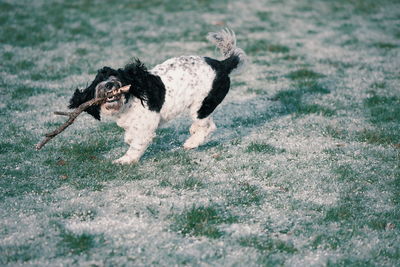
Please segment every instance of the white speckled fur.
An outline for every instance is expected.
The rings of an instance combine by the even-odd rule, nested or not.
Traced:
[[[216,75],[213,69],[206,63],[202,57],[194,56],[180,56],[182,57],[173,58],[168,60],[163,63],[156,66],[150,72],[160,77],[164,84],[166,89],[165,101],[161,110],[160,113],[162,121],[167,121],[175,117],[185,111],[190,109],[190,113],[193,119],[197,116],[197,112],[201,106],[203,100],[207,95],[211,89],[213,81]]]
[[[150,72],[160,77],[165,86],[166,91],[164,103],[160,112],[151,111],[136,98],[131,98],[115,117],[117,124],[125,129],[125,142],[131,145],[124,156],[113,162],[117,163],[126,164],[137,162],[143,154],[155,135],[155,132],[159,125],[174,118],[183,113],[188,112],[193,120],[193,124],[190,128],[190,136],[184,144],[184,149],[193,149],[205,142],[207,137],[217,128],[212,120],[211,115],[203,119],[197,119],[197,113],[201,106],[204,99],[210,91],[216,74],[214,70],[206,63],[204,58],[199,56],[179,56],[181,57],[172,58],[154,67]],[[239,51],[235,46],[236,42],[234,32],[230,35],[225,32],[223,38],[230,38],[232,53]],[[242,57],[246,56],[241,49],[242,53]],[[220,48],[219,44],[215,44]]]

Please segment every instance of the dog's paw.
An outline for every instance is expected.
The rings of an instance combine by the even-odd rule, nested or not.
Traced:
[[[198,146],[192,146],[185,143],[183,146],[184,149],[186,150],[190,150],[195,148]]]
[[[134,164],[138,162],[138,160],[134,159],[131,158],[127,156],[124,156],[120,158],[113,161],[114,164],[124,164],[122,165]]]
[[[190,138],[186,140],[183,146],[185,150],[188,150],[196,148],[202,143],[197,136],[191,136]]]

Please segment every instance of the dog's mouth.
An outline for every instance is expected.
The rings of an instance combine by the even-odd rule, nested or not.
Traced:
[[[113,110],[115,111],[120,109],[122,105],[121,97],[119,96],[112,96],[107,98],[106,101],[103,105],[105,109],[109,110]]]
[[[126,101],[126,95],[129,91],[130,85],[122,87],[121,82],[114,79],[110,79],[99,84],[96,92],[96,97],[105,98],[105,101],[101,105],[101,111],[105,114],[111,115],[120,112]]]
[[[125,99],[123,95],[119,95],[117,96],[112,96],[108,97],[102,106],[103,110],[110,114],[117,112],[122,108],[124,100]]]
[[[118,102],[121,98],[121,96],[111,96],[106,99],[106,103],[113,103]]]

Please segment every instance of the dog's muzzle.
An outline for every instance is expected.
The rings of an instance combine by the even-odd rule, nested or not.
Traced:
[[[101,110],[106,113],[111,114],[119,111],[123,105],[124,101],[124,94],[112,95],[109,94],[109,92],[120,89],[122,85],[121,82],[116,79],[112,78],[99,84],[96,90],[96,97],[107,97],[105,103],[101,105]]]
[[[106,96],[108,92],[121,88],[122,84],[118,81],[114,80],[115,81],[107,81],[104,85],[99,88],[98,87],[97,96],[100,97],[104,97]],[[111,96],[107,98],[106,102],[109,103],[117,101],[121,98],[121,95],[117,96]]]

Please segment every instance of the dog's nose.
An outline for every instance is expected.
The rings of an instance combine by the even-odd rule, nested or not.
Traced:
[[[111,90],[113,88],[114,84],[113,82],[107,82],[105,85],[106,89]]]

